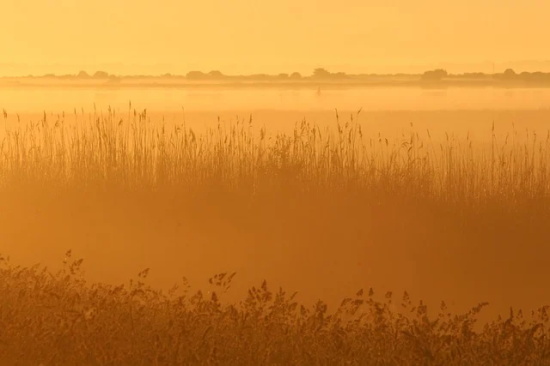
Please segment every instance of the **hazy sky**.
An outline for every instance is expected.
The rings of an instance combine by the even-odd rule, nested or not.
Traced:
[[[494,62],[500,65],[504,62],[522,60],[550,60],[550,48],[545,46],[550,36],[547,17],[550,12],[550,0],[467,0],[455,1],[429,0],[209,0],[2,0],[2,14],[0,25],[0,74],[26,70],[37,72],[75,72],[79,69],[110,68],[109,72],[182,73],[195,69],[205,70],[218,69],[226,73],[283,72],[299,71],[309,74],[313,67],[323,66],[335,71],[360,72],[406,71],[413,66],[426,66],[453,63],[457,73],[461,68],[486,68]]]

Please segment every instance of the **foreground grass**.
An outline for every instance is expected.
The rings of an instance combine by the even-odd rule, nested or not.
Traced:
[[[13,265],[2,256],[0,260],[0,358],[4,365],[290,365],[497,365],[550,365],[550,351],[548,306],[527,315],[511,310],[508,318],[495,320],[476,330],[476,318],[486,304],[482,303],[463,314],[452,314],[443,302],[436,313],[430,312],[424,303],[413,304],[406,292],[399,300],[387,293],[382,301],[376,300],[372,290],[344,299],[334,312],[329,312],[321,300],[312,307],[306,307],[282,290],[271,291],[266,283],[250,289],[246,298],[232,304],[222,300],[229,288],[234,275],[220,274],[209,279],[214,291],[207,294],[200,291],[193,294],[185,284],[165,293],[146,285],[147,271],[141,272],[137,278],[124,285],[115,286],[98,283],[85,283],[80,267],[83,260],[73,260],[69,251],[63,269],[55,273],[40,266],[28,268]]]

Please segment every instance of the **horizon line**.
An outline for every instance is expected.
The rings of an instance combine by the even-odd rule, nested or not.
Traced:
[[[445,72],[445,76],[451,77],[455,76],[489,76],[502,75],[508,73],[518,76],[525,74],[550,74],[550,71],[517,71],[512,68],[508,68],[502,72],[489,72],[476,71],[456,73],[448,73],[444,67],[440,67],[428,69],[423,72],[365,73],[349,73],[341,71],[332,72],[324,68],[320,67],[314,69],[312,73],[308,75],[298,72],[259,73],[241,74],[225,74],[218,70],[213,70],[205,72],[200,70],[191,70],[184,74],[167,72],[163,73],[154,73],[112,74],[103,70],[98,70],[93,73],[89,73],[85,70],[80,70],[76,73],[48,73],[12,75],[0,75],[0,78],[45,78],[49,77],[60,78],[78,78],[82,79],[91,78],[133,78],[137,77],[158,78],[164,78],[168,77],[179,78],[199,79],[226,78],[250,78],[259,77],[298,79],[318,79],[334,77],[363,77],[414,76],[422,76],[428,73],[441,70]],[[318,75],[314,75],[317,70],[321,70]]]

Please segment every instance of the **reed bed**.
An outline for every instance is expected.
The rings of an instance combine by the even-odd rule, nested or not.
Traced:
[[[0,146],[0,183],[4,188],[26,183],[36,182],[66,187],[135,190],[170,190],[185,194],[208,189],[229,192],[239,192],[247,197],[283,191],[297,194],[342,192],[371,195],[400,195],[419,200],[429,199],[458,207],[494,202],[505,203],[510,206],[532,201],[547,202],[549,196],[550,132],[541,137],[535,132],[515,132],[498,141],[493,128],[489,142],[477,143],[468,136],[461,138],[447,134],[444,140],[433,141],[429,131],[410,130],[399,137],[387,138],[355,122],[353,115],[343,124],[336,113],[335,127],[323,129],[306,121],[297,124],[291,134],[270,134],[266,128],[255,129],[251,120],[228,124],[218,121],[218,127],[199,132],[185,126],[185,122],[168,124],[163,121],[150,121],[145,110],[139,113],[135,110],[122,117],[109,109],[106,114],[95,112],[87,117],[75,113],[72,122],[67,122],[64,114],[53,119],[45,115],[40,121],[27,123],[18,122],[8,128]]]
[[[474,329],[478,315],[487,304],[481,303],[464,314],[452,314],[444,302],[434,311],[421,302],[413,302],[409,295],[395,296],[388,292],[379,299],[371,289],[344,299],[335,311],[330,312],[321,300],[311,307],[300,304],[294,296],[280,289],[272,292],[265,281],[259,286],[251,288],[245,298],[235,303],[227,303],[222,298],[230,288],[234,274],[222,273],[210,278],[211,289],[208,293],[191,291],[185,282],[167,292],[158,291],[147,284],[147,270],[140,272],[137,277],[127,283],[116,286],[99,283],[88,283],[82,278],[81,260],[73,260],[69,251],[62,270],[54,272],[40,266],[27,268],[13,265],[3,256],[0,268],[0,327],[0,356],[3,364],[24,365],[339,365],[458,365],[541,366],[550,364],[550,352],[548,307],[542,307],[530,314],[510,309],[509,316],[489,322],[478,330]]]

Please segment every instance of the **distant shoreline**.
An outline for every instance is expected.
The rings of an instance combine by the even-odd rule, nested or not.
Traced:
[[[98,71],[93,74],[89,74],[85,71],[81,71],[77,74],[58,75],[54,74],[48,74],[40,76],[33,75],[14,77],[0,77],[0,87],[72,87],[145,88],[218,88],[230,88],[251,87],[256,88],[273,87],[296,88],[339,88],[362,87],[417,87],[435,89],[454,87],[543,88],[550,87],[550,73],[538,72],[525,72],[517,73],[510,68],[501,73],[486,74],[481,72],[458,74],[450,74],[444,69],[428,70],[421,74],[349,74],[342,72],[333,73],[321,68],[316,68],[310,76],[304,76],[298,72],[273,75],[264,74],[242,75],[226,75],[216,70],[207,73],[199,71],[191,71],[184,75],[117,75],[102,71]]]
[[[21,78],[9,77],[0,77],[0,88],[107,88],[112,89],[135,88],[289,88],[293,89],[314,88],[328,89],[378,87],[413,87],[427,89],[439,89],[469,87],[508,88],[550,88],[550,79],[538,80],[505,80],[493,79],[476,80],[470,79],[452,78],[434,81],[423,80],[418,77],[398,78],[378,78],[355,80],[351,79],[331,80],[308,79],[296,80],[246,80],[234,78],[229,78],[221,80],[189,80],[184,77],[178,78],[150,77],[124,77],[104,79],[88,79],[49,77],[25,77]]]

